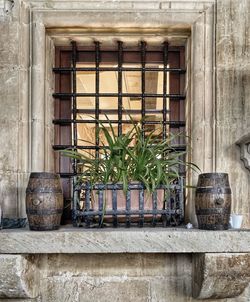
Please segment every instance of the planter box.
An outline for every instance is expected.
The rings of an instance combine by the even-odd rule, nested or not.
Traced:
[[[140,183],[130,183],[128,187],[128,192],[124,193],[122,184],[98,184],[91,186],[87,183],[79,185],[75,189],[75,194],[73,206],[73,222],[75,226],[83,225],[87,227],[104,226],[110,226],[114,227],[121,226],[127,226],[125,227],[136,226],[143,227],[144,225],[161,226],[177,226],[183,222],[184,214],[183,181],[181,178],[178,183],[168,186],[161,185],[153,194],[147,193],[144,186]]]

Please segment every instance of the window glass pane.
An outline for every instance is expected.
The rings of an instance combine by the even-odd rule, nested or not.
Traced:
[[[76,77],[77,79],[77,93],[94,93],[95,91],[95,80],[96,74],[95,76],[95,71],[77,71]],[[77,64],[77,67],[83,67],[85,68],[92,67],[93,69],[94,65],[92,64]]]
[[[141,110],[141,97],[123,97],[123,106],[124,110]]]
[[[164,93],[163,92],[163,72],[159,71],[146,71],[145,74],[145,93],[160,94]],[[158,65],[150,65],[150,67],[156,68],[160,68],[159,67]]]
[[[94,146],[95,144],[95,123],[78,123],[77,126],[77,144],[80,146]]]
[[[104,113],[106,114],[100,114],[99,116],[99,120],[104,121],[110,121],[114,120],[116,121],[118,120],[118,116],[117,111],[113,111],[115,112]],[[103,124],[106,125],[107,125],[107,123]]]
[[[107,110],[111,109],[113,110],[118,109],[118,98],[116,97],[99,97],[99,108],[102,109]]]
[[[95,107],[95,97],[77,97],[77,109],[93,109],[94,111]]]
[[[163,119],[163,114],[161,113],[146,113],[145,118],[146,121],[157,122],[162,121]]]
[[[141,92],[141,72],[139,71],[124,71],[123,74],[123,93],[127,93],[140,94]],[[140,67],[135,65],[131,66],[130,64],[130,68],[131,67]],[[129,66],[126,65],[125,67],[129,67]]]
[[[122,116],[122,120],[125,121],[126,121],[130,122],[132,117],[133,121],[138,122],[141,120],[141,112],[136,113],[132,113],[132,114],[128,112],[124,112]]]
[[[163,98],[161,97],[146,97],[145,100],[145,110],[151,111],[154,110],[163,110]]]
[[[118,91],[118,73],[115,71],[101,71],[99,75],[100,82],[99,85],[99,92],[102,93],[117,93]],[[111,67],[110,65],[109,67]]]

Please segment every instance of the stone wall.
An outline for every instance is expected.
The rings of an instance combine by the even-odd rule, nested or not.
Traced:
[[[24,207],[24,193],[25,189],[22,183],[27,183],[29,168],[29,164],[27,159],[29,135],[28,131],[29,115],[30,113],[28,107],[23,105],[23,99],[29,97],[28,91],[29,87],[29,53],[24,55],[20,50],[25,45],[29,44],[29,40],[23,40],[23,35],[28,29],[27,19],[23,14],[22,5],[20,1],[15,1],[14,5],[12,10],[7,10],[13,5],[7,1],[1,1],[0,4],[0,53],[0,79],[1,83],[0,88],[0,102],[1,106],[0,115],[0,140],[1,144],[0,159],[0,199],[7,217],[16,217],[23,216],[25,212]]]
[[[36,302],[77,301],[146,301],[191,302],[195,301],[191,296],[191,256],[187,255],[139,254],[129,255],[54,255],[41,257],[40,265],[42,272],[43,292]],[[243,135],[250,131],[250,55],[249,51],[250,43],[250,0],[218,0],[216,4],[216,82],[215,98],[216,102],[215,113],[216,119],[210,122],[215,124],[215,154],[216,170],[228,172],[233,192],[233,211],[244,214],[244,225],[250,228],[250,174],[240,161],[240,156],[238,148],[234,143]],[[30,121],[30,109],[23,104],[23,99],[29,98],[29,54],[24,58],[20,49],[25,45],[30,43],[29,39],[24,39],[24,34],[28,29],[29,16],[24,8],[30,5],[30,1],[15,0],[14,6],[11,12],[6,8],[9,1],[0,0],[0,104],[0,141],[1,145],[0,158],[0,200],[3,204],[6,217],[24,216],[24,190],[30,168],[28,142],[30,138],[27,125]],[[152,8],[167,8],[175,5],[175,1],[120,1],[113,1],[113,6],[123,9]],[[233,299],[224,299],[223,302],[248,302],[250,294],[248,289],[241,297]],[[51,7],[55,1],[34,1],[36,6]],[[190,0],[183,2],[183,10],[188,9]],[[201,3],[206,2],[195,0],[192,5]],[[76,5],[78,1],[72,1],[69,6]],[[98,7],[98,1],[93,1],[93,6]],[[90,1],[86,1],[86,5],[91,6]]]
[[[169,302],[180,301],[188,301],[191,291],[191,259],[188,255],[176,256],[169,256],[162,254],[156,256],[152,254],[146,255],[139,254],[125,255],[114,254],[116,255],[81,255],[75,256],[73,255],[49,256],[44,260],[47,267],[46,273],[47,277],[45,281],[47,290],[44,293],[42,301],[54,301],[60,297],[59,301],[124,301],[129,302],[156,301],[154,302],[166,301],[167,296]]]
[[[237,213],[244,213],[245,217],[245,225],[250,227],[250,185],[250,173],[245,169],[243,164],[239,159],[239,150],[234,144],[241,136],[250,132],[250,33],[249,29],[250,23],[250,0],[239,1],[231,0],[217,0],[216,53],[216,125],[216,163],[217,171],[224,171],[229,173],[230,181],[233,194],[233,211]]]
[[[18,149],[19,110],[19,98],[18,85],[19,79],[20,59],[18,54],[19,36],[19,10],[17,5],[11,14],[4,13],[4,6],[2,7],[2,11],[0,17],[1,44],[0,67],[0,76],[1,80],[0,93],[1,99],[0,122],[0,139],[1,143],[0,162],[0,184],[1,188],[0,193],[1,202],[4,203],[4,208],[7,209],[9,215],[16,215],[17,203],[17,191]]]
[[[201,301],[192,298],[192,256],[188,254],[184,255],[158,254],[122,254],[76,255],[71,254],[65,255],[52,255],[40,256],[39,265],[41,271],[40,282],[40,286],[42,293],[35,299],[16,299],[10,301],[21,302],[31,301],[38,302],[91,302],[95,301],[100,302],[118,301],[125,302],[195,302]],[[250,288],[247,288],[241,297],[230,299],[220,299],[219,302],[249,302]],[[209,299],[203,302],[214,302],[218,300]],[[0,299],[1,302],[8,302],[8,299]]]
[[[249,132],[250,115],[249,86],[250,79],[249,74],[249,52],[250,36],[249,32],[250,0],[218,0],[216,4],[216,50],[216,70],[215,109],[215,119],[211,122],[215,129],[215,147],[214,158],[216,171],[229,172],[231,185],[233,192],[233,212],[245,213],[244,223],[246,227],[250,225],[249,213],[250,195],[249,183],[250,175],[241,162],[239,150],[235,143],[242,135]],[[24,200],[24,192],[31,166],[30,157],[31,148],[30,143],[31,139],[28,124],[31,123],[30,117],[32,108],[25,99],[29,98],[30,85],[29,72],[31,54],[22,52],[23,47],[30,44],[29,35],[29,11],[24,8],[30,6],[31,1],[15,1],[13,9],[9,10],[9,0],[1,0],[0,5],[0,24],[1,36],[0,77],[1,81],[0,94],[1,101],[0,122],[0,139],[1,143],[0,162],[0,199],[4,206],[5,215],[11,217],[25,215]],[[141,1],[113,1],[112,8],[123,10],[134,10],[143,8]],[[165,9],[177,7],[177,1],[147,1],[143,7],[145,9]],[[188,11],[189,8],[197,6],[207,2],[195,0],[197,1],[184,1],[183,12]],[[53,1],[32,1],[33,6],[46,8],[53,7]],[[75,7],[80,2],[85,3],[86,9],[90,8],[89,3],[84,1],[74,1]],[[100,9],[101,4],[95,1],[91,7]],[[194,154],[200,148],[193,141]],[[64,8],[67,2],[63,1]],[[55,1],[58,8],[59,2]]]

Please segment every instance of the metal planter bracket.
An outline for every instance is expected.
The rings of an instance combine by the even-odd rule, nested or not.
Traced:
[[[250,171],[250,131],[249,133],[241,137],[236,143],[240,148],[240,157],[242,161],[243,161],[246,168],[247,169]]]
[[[202,254],[193,254],[193,297],[199,299],[211,299],[232,298],[238,296],[243,293],[243,292],[248,285],[250,280],[250,253],[206,253]]]

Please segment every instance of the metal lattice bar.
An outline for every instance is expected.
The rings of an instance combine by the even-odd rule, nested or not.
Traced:
[[[118,223],[117,214],[117,189],[115,185],[112,191],[112,202],[113,218],[113,226],[116,227],[117,227]]]
[[[178,199],[179,203],[180,213],[181,218],[180,216],[181,221],[184,221],[184,192],[183,194],[184,190],[184,183],[185,179],[183,178],[182,177],[180,184],[180,188],[177,188],[179,200]]]
[[[55,124],[60,124],[77,123],[95,123],[97,122],[93,119],[87,120],[83,120],[65,119],[56,119],[52,122]],[[177,127],[181,126],[185,126],[185,122],[183,121],[167,121],[166,124],[168,124],[172,126],[172,127],[177,126]],[[153,121],[145,120],[144,123],[144,125],[149,124],[153,125],[162,124],[162,121]],[[117,124],[120,122],[117,120],[98,120],[102,123],[105,124],[109,124],[109,122],[114,123],[112,124]],[[131,124],[133,123],[129,120],[122,120],[122,123],[125,124]]]
[[[55,93],[54,92],[53,97],[61,99],[60,98],[78,97],[97,97],[95,96],[104,97],[117,97],[120,95],[117,93]],[[145,91],[142,95],[142,93],[122,93],[121,96],[124,97],[145,97],[155,97],[157,98],[162,97],[166,96],[164,97],[175,99],[183,100],[187,97],[185,95],[177,94],[169,94],[151,93],[145,93]]]
[[[76,124],[77,115],[76,111],[77,107],[77,102],[76,95],[75,95],[77,91],[76,80],[77,82],[76,75],[76,70],[77,50],[77,46],[75,42],[73,41],[72,43],[71,41],[72,49],[71,63],[72,67],[72,98],[71,103],[72,101],[72,107],[73,137],[73,144],[74,148],[72,149],[76,150],[77,140],[77,122]],[[73,207],[76,207],[77,197],[74,188],[76,184],[76,177],[73,177],[72,186],[71,192],[72,192]],[[77,173],[77,160],[75,159],[73,160],[72,161],[72,166],[74,175],[78,174]],[[74,217],[75,217],[75,213],[72,213],[73,216]],[[74,218],[73,218],[73,222],[75,225]]]
[[[157,220],[157,214],[156,216],[157,210],[157,191],[155,191],[154,193],[153,191],[152,198],[152,209],[154,213],[153,215],[152,224],[154,226],[156,226]]]
[[[78,205],[80,204],[80,196],[78,192],[74,190],[75,185],[77,182],[77,177],[75,174],[73,177],[71,192],[73,192],[73,194],[72,205],[73,209],[78,209]],[[72,211],[72,218],[73,226],[77,226],[77,215],[76,211]],[[61,178],[66,177],[67,177],[68,179],[69,175],[65,176],[60,175]]]
[[[117,110],[115,109],[100,109],[99,112],[99,114],[106,114],[113,115],[117,115]],[[141,110],[137,109],[128,109],[120,111],[122,112],[120,113],[124,114],[140,114],[141,112]],[[77,109],[77,113],[94,114],[95,114],[95,110],[93,109]],[[153,109],[145,109],[145,113],[147,114],[147,113],[151,114],[156,113],[162,114],[163,112],[163,110]],[[166,112],[171,112],[168,110],[166,110]]]
[[[75,147],[77,144],[77,125],[76,121],[77,117],[76,111],[77,107],[76,94],[77,89],[76,84],[76,69],[75,71],[76,66],[77,50],[76,46],[76,42],[73,41],[72,44],[72,87],[72,93],[73,91],[72,98],[72,109],[73,115],[72,113],[73,120],[72,118],[73,126],[73,143]],[[76,173],[77,173],[77,162],[75,158],[73,161],[73,172]]]
[[[142,216],[152,214],[152,215],[163,214],[168,215],[173,214],[171,215],[178,214],[178,215],[181,213],[180,210],[174,209],[165,209],[155,211],[149,210],[121,210],[117,211],[111,210],[106,210],[104,215],[111,216],[126,215],[130,217],[132,215],[138,215]],[[76,213],[78,216],[87,217],[89,217],[88,218],[93,216],[98,215],[102,217],[103,213],[103,211],[101,210],[92,211],[87,211],[87,210],[83,212],[78,210]],[[129,223],[131,226],[131,219]],[[141,226],[143,226],[143,224],[138,224]]]
[[[129,187],[127,192],[126,195],[126,227],[130,227],[131,223],[131,213],[132,215],[131,210],[131,194],[130,187]]]
[[[145,93],[146,95],[145,88],[145,78],[146,54],[146,44],[143,40],[141,43],[141,106],[142,124],[142,133],[143,139],[145,136],[145,108],[146,110],[145,103]]]
[[[186,71],[186,69],[176,68],[166,68],[156,67],[158,68],[150,67],[145,67],[145,71],[164,71],[176,73],[185,73]],[[131,67],[123,67],[119,68],[115,67],[99,67],[99,71],[114,71],[118,72],[119,70],[124,71],[141,71],[141,68]],[[69,73],[73,71],[73,69],[69,67],[62,67],[58,68],[53,68],[53,71],[56,73]],[[78,67],[74,70],[79,71],[96,71],[96,68],[94,67]]]
[[[80,145],[79,147],[77,144],[76,148],[80,150],[96,150],[109,149],[109,147],[107,146],[99,146],[101,147],[93,146],[84,146]],[[54,144],[53,149],[56,150],[73,149],[74,149],[75,146],[71,145],[55,145]],[[186,149],[186,145],[177,145],[175,146],[173,145],[170,150],[170,152],[173,148],[176,151],[185,151]]]
[[[90,206],[91,192],[89,184],[88,183],[85,191],[85,205],[86,213],[88,213],[90,210]],[[87,227],[91,226],[90,225],[90,219],[88,219],[92,216],[88,215],[87,215],[85,221]],[[73,216],[73,217],[78,216],[79,216],[79,213],[75,212],[78,214],[74,215]]]
[[[100,95],[99,91],[100,79],[99,64],[100,66],[100,44],[99,42],[95,42],[95,60],[96,68],[95,73],[96,71],[95,89],[96,93],[95,94],[95,125],[96,123],[95,132],[95,145],[98,147],[99,147],[99,139],[99,99]],[[98,158],[99,158],[99,150],[97,147],[95,155],[97,159]]]
[[[99,193],[98,196],[98,206],[100,214],[99,215],[99,225],[103,224],[102,223],[103,215],[102,215],[104,208],[104,198],[103,200],[104,193],[103,195],[104,191],[101,189],[97,192]]]
[[[103,184],[94,184],[90,186],[89,183],[82,183],[84,184],[77,185],[74,190],[114,190],[115,187],[118,190],[123,190],[123,184],[121,183],[111,184],[113,183]],[[170,185],[165,185],[163,184],[158,186],[157,189],[179,190],[181,190],[183,187],[182,183],[184,179],[180,178],[180,181],[177,183]],[[131,183],[128,185],[128,189],[129,191],[134,190],[142,190],[142,189],[146,190],[146,186],[141,183],[136,183]]]
[[[167,73],[168,57],[168,43],[166,42],[164,43],[163,58],[164,69],[163,78],[163,140],[166,140],[167,134],[167,97],[166,98],[167,92]]]
[[[120,41],[118,41],[118,136],[121,136],[122,134],[122,116],[123,110],[122,112],[123,103],[122,84],[122,77],[123,73],[122,73],[123,55],[123,43]]]
[[[144,212],[145,214],[144,209],[144,189],[140,189],[139,194],[139,210],[141,214],[139,216],[139,227],[143,227],[144,221]]]

